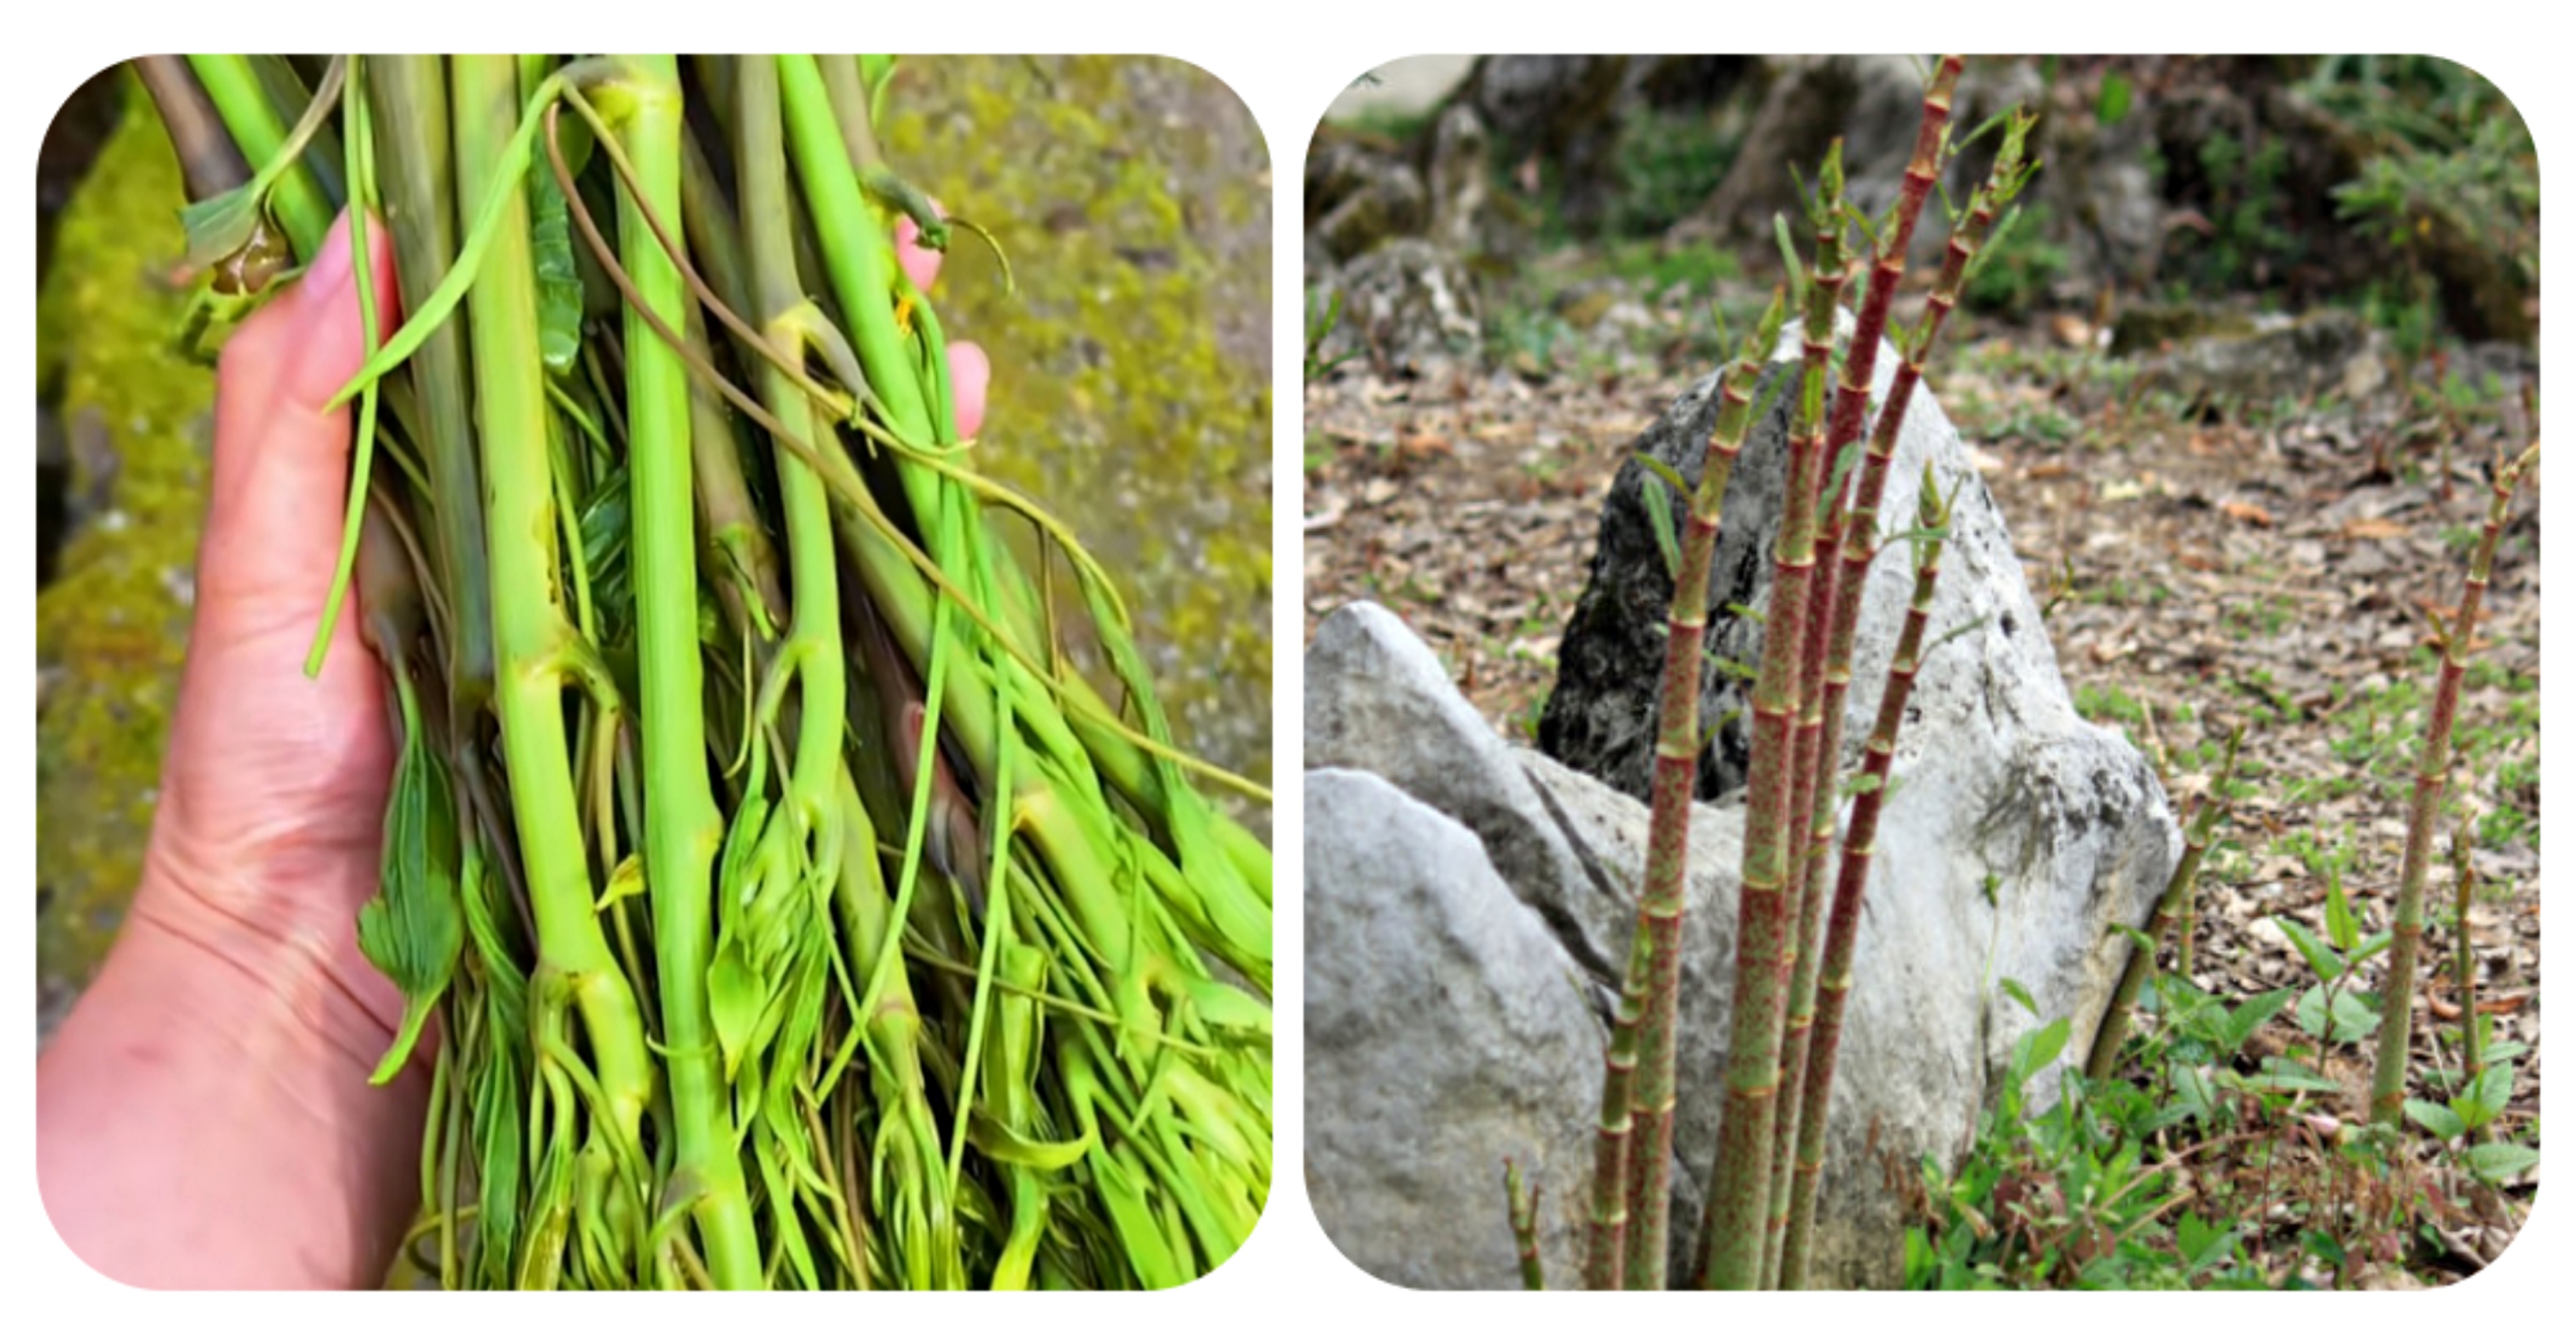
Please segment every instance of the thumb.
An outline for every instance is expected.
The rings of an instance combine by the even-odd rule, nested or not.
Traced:
[[[363,364],[365,349],[348,223],[345,213],[295,286],[255,313],[230,337],[219,359],[210,499],[197,572],[200,617],[219,619],[235,608],[260,618],[310,618],[319,612],[335,563],[347,486],[354,409],[322,407]],[[386,231],[372,220],[366,230],[371,293],[380,331],[390,331],[397,319],[398,297]]]

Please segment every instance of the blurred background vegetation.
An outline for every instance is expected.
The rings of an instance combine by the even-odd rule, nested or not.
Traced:
[[[1123,585],[1181,743],[1265,783],[1270,768],[1270,169],[1260,129],[1228,88],[1196,67],[1164,59],[973,57],[906,61],[898,73],[885,138],[889,156],[951,211],[988,227],[1013,259],[1020,291],[1007,296],[989,249],[959,245],[935,294],[952,335],[983,343],[997,367],[981,464],[1062,516]],[[169,344],[184,302],[179,169],[150,105],[120,66],[95,75],[68,99],[46,137],[39,168],[38,757],[39,1031],[48,1032],[113,936],[149,830],[165,728],[187,633],[205,468],[212,373],[175,356]],[[1241,813],[1266,831],[1267,812]]]
[[[1704,368],[1717,353],[1706,301],[1753,306],[1780,272],[1771,221],[1833,137],[1843,135],[1856,198],[1875,207],[1892,195],[1912,135],[1922,62],[1910,57],[1513,56],[1399,61],[1357,81],[1316,132],[1304,181],[1310,338],[1339,301],[1331,351],[1398,372],[1464,356],[1532,373],[1600,365],[1625,351]],[[2094,340],[2151,346],[2199,333],[2204,322],[2342,308],[2362,318],[2402,369],[2451,344],[2536,344],[2538,183],[2533,139],[2507,97],[2469,68],[2426,56],[2113,57],[1978,58],[1960,89],[1960,136],[2014,101],[2039,109],[2041,177],[1969,292],[1972,310],[2011,321],[2074,318]],[[1961,200],[1991,155],[1992,136],[1965,151],[1944,185]]]

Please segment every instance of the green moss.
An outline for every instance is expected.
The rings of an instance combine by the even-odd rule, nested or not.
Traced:
[[[950,336],[983,344],[997,368],[980,464],[1056,512],[1120,581],[1138,623],[1138,640],[1184,745],[1265,781],[1270,763],[1270,272],[1267,156],[1251,117],[1223,84],[1192,66],[1166,59],[973,57],[909,60],[898,71],[885,138],[889,159],[952,212],[991,228],[1015,265],[1020,293],[1005,297],[990,253],[961,233],[935,295]]]
[[[189,621],[193,563],[206,473],[212,375],[173,356],[168,342],[185,300],[166,278],[183,253],[176,209],[183,188],[173,150],[139,95],[63,219],[54,264],[39,301],[39,371],[60,377],[61,412],[75,439],[92,443],[74,454],[90,469],[112,458],[113,477],[76,479],[75,495],[103,494],[105,508],[86,514],[63,554],[60,578],[37,598],[38,660],[46,678],[38,713],[38,911],[40,987],[85,982],[121,920],[152,822],[160,758]]]

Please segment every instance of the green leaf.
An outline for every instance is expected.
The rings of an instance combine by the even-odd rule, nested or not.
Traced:
[[[1640,494],[1669,578],[1677,581],[1680,555],[1668,494],[1663,488],[1641,484]]]
[[[2266,1060],[2255,1074],[2246,1079],[2246,1085],[2253,1089],[2284,1093],[2310,1092],[2315,1093],[2339,1092],[2341,1087],[2330,1079],[2296,1062],[2281,1057]]]
[[[2022,211],[2018,205],[2007,210],[1991,230],[1985,242],[1980,246],[1963,271],[1962,287],[1972,284],[1982,269],[1995,255],[1999,254],[2021,219]]]
[[[2404,1109],[2410,1119],[2441,1140],[2452,1140],[2464,1135],[2469,1129],[2469,1123],[2451,1108],[2421,1100],[2409,1099],[2404,1102]]]
[[[2353,914],[2339,876],[2328,880],[2325,911],[2325,921],[2329,938],[2338,949],[2348,955],[2358,948],[2360,940],[2360,926]]]
[[[2194,1274],[2211,1269],[2233,1259],[2237,1229],[2232,1223],[2223,1227],[2202,1220],[2187,1212],[2176,1225],[2176,1240],[2185,1259],[2187,1272]]]
[[[2274,915],[2271,920],[2283,930],[2322,982],[2331,983],[2340,978],[2346,969],[2345,961],[2335,951],[2297,920],[2283,915]]]
[[[2491,1183],[2500,1183],[2524,1173],[2539,1164],[2540,1154],[2536,1149],[2513,1142],[2495,1142],[2470,1146],[2463,1151],[2463,1160],[2473,1173]]]
[[[584,300],[583,287],[573,247],[567,202],[551,171],[530,171],[528,193],[538,301],[538,339],[541,358],[548,371],[559,376],[569,373],[576,363],[580,346]]]
[[[739,940],[729,940],[720,947],[708,969],[707,987],[709,1007],[728,1081],[734,1078],[757,1024],[763,1004],[763,984],[745,958]]]
[[[2176,1062],[2168,1070],[2177,1103],[2198,1120],[2207,1121],[2214,1119],[2217,1107],[2217,1094],[2206,1073],[2195,1065]]]
[[[189,204],[180,211],[186,244],[185,263],[192,269],[209,269],[250,245],[265,221],[262,194],[248,183]]]
[[[405,733],[386,807],[378,892],[359,909],[356,932],[362,954],[398,988],[406,1002],[397,1036],[370,1079],[380,1086],[398,1075],[414,1048],[423,1026],[452,979],[466,936],[458,885],[459,840],[452,787],[440,758],[422,739],[417,701],[408,676],[395,674]]]
[[[2015,1045],[2012,1066],[2012,1085],[2017,1089],[2061,1054],[2068,1043],[2071,1028],[2067,1018],[2061,1017],[2024,1036]]]
[[[745,797],[738,809],[719,857],[717,884],[724,905],[731,907],[748,906],[753,899],[761,879],[753,874],[753,864],[768,818],[769,804],[765,798],[754,795]]]
[[[2335,992],[2329,1004],[2326,988],[2321,985],[2309,988],[2300,996],[2295,1014],[2297,1023],[2305,1033],[2333,1042],[2342,1043],[2354,1042],[2374,1032],[2379,1026],[2380,1016],[2374,1008],[2350,991]]]
[[[1634,457],[1639,464],[1667,484],[1675,496],[1685,498],[1692,496],[1692,489],[1677,469],[1665,461],[1647,452],[1638,452]]]
[[[1806,272],[1795,245],[1792,228],[1786,213],[1774,213],[1775,235],[1790,282],[1792,294],[1803,294],[1808,281]]]
[[[1905,1237],[1904,1288],[1908,1290],[1930,1289],[1940,1273],[1941,1261],[1931,1244],[1926,1231],[1920,1226],[1908,1227]]]
[[[2010,978],[2000,980],[2000,988],[2006,995],[2021,1006],[2023,1010],[2036,1019],[2039,1014],[2039,1008],[2026,987],[2017,980]]]
[[[2107,72],[2103,78],[2097,99],[2096,116],[2098,122],[2105,128],[2116,126],[2126,117],[2131,108],[2134,88],[2131,81],[2124,75],[2117,72]]]
[[[1058,1172],[1079,1163],[1093,1147],[1093,1139],[1088,1133],[1072,1142],[1047,1142],[1027,1138],[1005,1127],[979,1110],[971,1117],[968,1140],[974,1147],[994,1162],[1022,1166],[1045,1172]]]
[[[2217,1037],[2230,1056],[2240,1050],[2256,1031],[2290,1004],[2296,995],[2296,990],[2286,988],[2271,991],[2249,1000],[2229,1013],[2220,1026]]]
[[[621,900],[641,898],[644,890],[644,865],[640,853],[629,853],[613,870],[602,893],[594,906],[595,912],[604,912]]]
[[[2471,1129],[2485,1126],[2503,1113],[2509,1105],[2515,1072],[2509,1063],[2485,1067],[2471,1086],[2451,1101],[2451,1106]]]

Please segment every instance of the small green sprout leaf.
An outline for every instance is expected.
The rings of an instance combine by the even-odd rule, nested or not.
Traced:
[[[2404,1109],[2409,1118],[2439,1139],[2447,1141],[2463,1136],[2470,1128],[2469,1122],[2451,1108],[2421,1100],[2409,1099],[2404,1102]]]
[[[709,1009],[728,1082],[734,1078],[759,1020],[763,1003],[761,983],[745,958],[739,939],[727,941],[719,948],[708,969],[707,990]]]
[[[2275,915],[2272,920],[2286,934],[2322,982],[2331,983],[2341,978],[2346,968],[2345,960],[2301,922],[2284,915]]]
[[[1677,579],[1680,555],[1671,507],[1670,493],[1660,487],[1641,484],[1641,497],[1665,567],[1668,578]]]
[[[2501,1183],[2516,1177],[2538,1165],[2540,1158],[2539,1152],[2531,1147],[2509,1142],[2497,1142],[2470,1146],[2463,1153],[2464,1161],[2473,1173],[2489,1183]]]
[[[2360,941],[2360,926],[2352,911],[2340,877],[2336,876],[2328,880],[2325,915],[2328,937],[2341,952],[2350,955],[2358,948]]]
[[[404,737],[386,810],[379,892],[358,911],[357,936],[362,954],[402,992],[406,1008],[396,1038],[370,1079],[375,1085],[389,1082],[403,1069],[426,1022],[452,978],[464,941],[464,920],[457,887],[459,845],[453,788],[436,752],[422,739],[418,704],[408,677],[395,675],[403,715]]]

